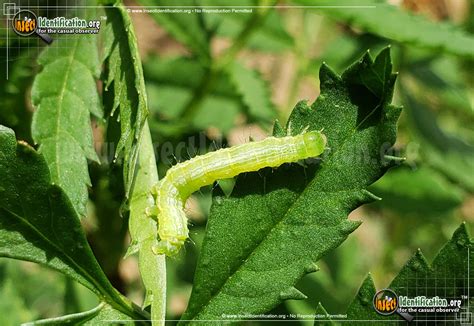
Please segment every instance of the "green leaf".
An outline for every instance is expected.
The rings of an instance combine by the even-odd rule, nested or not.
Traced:
[[[49,166],[53,182],[63,188],[80,216],[85,216],[88,196],[87,186],[91,186],[87,164],[87,159],[98,161],[93,145],[90,117],[91,113],[98,117],[102,116],[100,102],[95,79],[99,73],[99,61],[95,35],[74,35],[68,36],[67,47],[64,43],[66,39],[58,39],[40,55],[38,62],[43,68],[35,79],[32,89],[32,102],[37,108],[33,116],[32,129],[32,135],[35,142],[40,144],[40,151],[44,156]]]
[[[325,46],[323,48],[323,52],[317,57],[312,59],[311,65],[309,66],[310,72],[315,71],[322,61],[323,61],[335,69],[343,69],[352,62],[358,59],[360,53],[368,49],[376,50],[379,51],[388,46],[390,42],[368,33],[355,36],[349,33],[343,33],[338,35]],[[327,29],[336,28],[328,24]]]
[[[77,214],[63,190],[52,182],[47,164],[43,156],[35,152],[33,148],[24,143],[17,143],[13,131],[0,125],[0,256],[29,261],[44,265],[61,272],[82,284],[112,305],[131,315],[141,316],[134,312],[133,306],[115,290],[107,279],[94,257],[83,232]]]
[[[461,187],[469,191],[474,191],[474,175],[472,172],[474,169],[474,146],[465,142],[454,135],[450,135],[444,132],[439,125],[433,113],[416,100],[416,98],[402,89],[402,94],[407,104],[409,118],[414,127],[415,134],[422,144],[421,149],[421,153],[424,157],[426,162],[435,169],[439,171],[449,179],[456,183]]]
[[[300,102],[293,111],[287,125],[287,132],[298,134],[305,130],[324,130],[330,150],[326,151],[321,163],[308,164],[306,169],[296,165],[286,165],[272,172],[251,173],[238,177],[231,197],[215,196],[196,272],[192,295],[183,320],[205,320],[220,319],[223,314],[253,314],[267,312],[285,299],[299,299],[305,296],[293,287],[303,275],[317,270],[315,262],[332,249],[341,244],[361,222],[347,220],[347,215],[358,206],[374,200],[375,196],[364,189],[383,175],[390,165],[381,153],[381,149],[389,147],[395,142],[397,120],[401,110],[390,105],[395,79],[391,71],[390,50],[384,49],[374,62],[368,54],[339,76],[324,64],[320,69],[321,95],[310,108],[305,102]]]
[[[106,81],[107,86],[113,82],[114,86],[112,91],[108,94],[113,100],[111,115],[119,107],[121,130],[121,137],[118,147],[117,152],[124,150],[124,184],[129,202],[130,214],[129,227],[132,243],[127,254],[139,253],[139,268],[146,291],[145,307],[151,304],[151,311],[152,319],[157,323],[165,319],[166,305],[166,264],[164,255],[155,255],[152,250],[157,241],[157,224],[155,220],[146,215],[146,208],[154,204],[150,192],[152,187],[158,182],[158,178],[153,144],[147,121],[147,102],[142,69],[135,36],[129,15],[120,1],[116,1],[113,7],[105,7],[108,18],[108,43],[112,42],[110,55],[108,60],[109,74]]]
[[[439,52],[440,51],[447,52],[456,55],[474,58],[474,37],[466,33],[460,29],[448,23],[442,22],[433,22],[422,16],[411,13],[391,5],[378,1],[370,0],[357,4],[371,6],[368,8],[325,8],[319,9],[319,12],[338,21],[341,21],[363,30],[404,44],[408,44],[426,48]],[[335,1],[321,0],[316,2],[312,0],[292,0],[296,3],[304,5],[333,6]],[[354,1],[340,0],[336,4],[341,6],[348,5],[354,5]]]
[[[129,197],[133,184],[138,156],[138,150],[142,132],[148,114],[146,92],[144,83],[142,67],[133,26],[129,16],[121,1],[107,1],[108,3],[112,2],[113,6],[104,6],[107,17],[107,24],[105,28],[105,58],[108,72],[105,78],[105,98],[113,98],[112,103],[106,103],[109,115],[113,117],[117,108],[119,112],[119,119],[121,130],[120,138],[115,153],[116,158],[123,154],[123,168],[126,197]]]
[[[101,324],[132,324],[130,323],[137,324],[144,324],[143,320],[140,322],[121,312],[108,305],[104,305],[98,314],[92,317],[92,319],[88,319],[84,325],[88,325],[91,326]],[[75,324],[77,323],[72,323]]]
[[[469,278],[474,277],[474,271],[467,269],[474,261],[468,253],[473,247],[473,243],[468,234],[464,222],[454,233],[451,239],[447,242],[434,259],[430,266],[419,249],[412,258],[411,258],[387,288],[393,290],[396,294],[410,297],[421,296],[432,297],[436,296],[449,299],[460,299],[464,295],[468,298],[468,293],[474,290],[474,285],[467,286]],[[399,315],[383,316],[377,314],[372,305],[372,299],[377,291],[370,273],[362,285],[356,297],[350,305],[347,312],[349,320],[400,320]],[[449,315],[438,314],[436,318],[441,321],[445,318],[449,318]],[[421,313],[420,320],[425,318]],[[415,322],[417,318],[415,314]]]
[[[165,29],[177,40],[182,43],[194,53],[202,59],[204,63],[209,63],[210,59],[210,32],[207,30],[201,13],[197,13],[193,12],[189,13],[155,13],[150,7],[150,15],[159,25]],[[140,4],[145,7],[148,6],[152,7],[161,6],[171,6],[176,5],[176,2],[172,0],[139,0]],[[196,5],[195,0],[186,0],[179,3],[180,6],[188,6],[192,7]],[[147,8],[143,8],[145,11]]]
[[[40,320],[22,324],[23,326],[44,325],[81,325],[114,324],[133,323],[133,319],[117,310],[104,303],[102,303],[90,310],[83,312],[66,315],[58,317]]]
[[[218,76],[214,88],[204,98],[191,122],[196,130],[206,129],[211,126],[215,127],[225,133],[235,127],[235,121],[238,117],[239,112],[244,112],[250,119],[262,123],[268,122],[276,116],[276,110],[270,99],[270,94],[267,83],[261,78],[257,72],[246,68],[237,63],[230,65],[228,70]],[[194,60],[182,57],[164,58],[152,57],[144,64],[144,70],[147,83],[147,91],[150,101],[150,111],[156,119],[152,119],[151,126],[159,133],[165,134],[165,126],[180,118],[194,93],[199,92],[199,82],[207,73],[206,69]],[[161,122],[167,120],[166,124]],[[194,78],[189,78],[190,74]]]
[[[268,15],[263,22],[256,26],[252,36],[248,39],[247,46],[250,48],[263,51],[274,52],[281,52],[292,48],[295,45],[293,39],[286,30],[284,25],[284,21],[281,14],[277,10],[272,10]],[[235,38],[251,18],[252,13],[247,13],[230,12],[223,14],[208,14],[204,15],[205,22],[212,29],[216,29],[217,35],[235,39]],[[222,0],[200,0],[202,6],[229,6],[228,1]],[[240,0],[238,3],[239,6],[258,6],[260,2],[253,0]],[[257,10],[253,7],[253,11]]]
[[[347,312],[350,319],[355,320],[378,320],[386,318],[378,314],[377,314],[373,308],[372,303],[373,298],[376,292],[375,284],[372,277],[370,273],[363,282],[355,298],[351,303],[349,307]]]
[[[66,314],[70,314],[81,310],[78,295],[75,287],[75,283],[69,277],[65,277],[64,280],[65,285],[64,294],[64,313]]]
[[[7,278],[3,280],[0,280],[0,296],[3,300],[0,301],[0,321],[1,325],[10,326],[15,326],[19,324],[23,321],[28,320],[35,318],[35,314],[22,297],[17,289],[15,282],[11,279]],[[5,266],[2,264],[1,266],[2,270],[2,274]]]
[[[157,118],[151,121],[152,126],[156,125],[159,133],[165,133],[164,124],[154,120],[165,121],[169,124],[173,121],[178,121],[194,93],[199,91],[199,82],[206,74],[206,69],[195,61],[183,57],[169,58],[152,57],[144,66],[144,70],[147,81],[147,91],[150,98],[150,110]],[[239,95],[226,74],[221,74],[218,78],[215,88],[205,96],[191,122],[194,129],[199,130],[206,129],[210,126],[214,126],[226,134],[234,125],[240,111],[247,111]]]
[[[178,88],[189,88],[194,89],[199,86],[200,81],[206,73],[206,68],[194,60],[182,56],[170,57],[150,56],[144,63],[144,71],[146,80],[148,86],[148,82],[156,83],[165,87],[172,86]],[[223,87],[220,82],[216,86],[216,90],[219,94],[226,95],[230,95],[231,86],[227,80],[227,86]],[[189,78],[189,76],[193,76],[193,78]]]
[[[386,176],[373,185],[371,189],[384,199],[378,203],[379,206],[386,207],[400,213],[402,217],[407,217],[432,218],[436,216],[441,216],[451,211],[463,203],[464,193],[460,188],[450,183],[441,175],[428,167],[422,166],[416,169],[411,169],[407,167],[395,169],[388,172]]]
[[[147,89],[150,99],[150,110],[155,117],[150,123],[155,131],[166,135],[173,134],[184,131],[180,129],[174,130],[173,121],[179,121],[179,117],[176,116],[178,112],[183,112],[187,103],[192,97],[192,90],[166,85],[161,86],[153,83],[148,83]],[[235,98],[222,96],[215,94],[208,94],[202,101],[202,103],[196,113],[191,122],[192,130],[204,130],[210,127],[215,127],[226,134],[235,126],[235,122],[239,113],[243,107],[240,102]],[[176,119],[169,119],[174,116]]]
[[[5,291],[10,291],[9,295],[0,293],[0,297],[9,299],[4,301],[0,305],[0,316],[4,316],[12,321],[17,320],[13,325],[17,325],[32,320],[37,319],[41,316],[55,316],[63,313],[64,284],[62,281],[67,276],[60,275],[55,271],[22,261],[12,259],[0,258],[0,264],[1,274],[4,274],[3,282],[0,276],[0,290],[3,286]],[[74,282],[76,286],[81,288],[86,295],[97,303],[96,295],[78,283]],[[23,309],[15,311],[12,306],[17,303],[22,302]],[[1,324],[6,324],[2,319]]]
[[[463,114],[472,120],[474,117],[474,111],[472,102],[469,96],[469,85],[463,77],[462,70],[453,57],[441,57],[437,56],[436,58],[426,58],[412,62],[408,66],[406,71],[410,73],[417,79],[418,85],[422,87],[420,94],[420,98],[425,98],[427,102],[431,104],[436,103],[440,110],[452,109],[455,114]]]
[[[258,72],[247,68],[235,61],[232,65],[229,70],[230,77],[236,88],[242,97],[243,101],[248,108],[250,114],[260,120],[266,121],[270,121],[275,118],[276,110],[270,99],[270,91],[267,83],[261,77]]]
[[[17,53],[11,53],[10,54],[10,59],[14,64],[8,64],[8,79],[4,78],[0,79],[0,97],[2,100],[2,107],[0,111],[0,124],[14,129],[19,138],[31,142],[31,123],[32,113],[27,104],[26,98],[29,92],[34,74],[34,56],[27,52]],[[6,65],[0,66],[0,74],[7,77]],[[14,49],[23,49],[16,41],[9,44]]]
[[[297,288],[308,296],[308,299],[301,301],[288,301],[284,303],[287,305],[291,304],[296,310],[292,313],[314,314],[314,303],[324,299],[324,307],[328,309],[341,306],[341,304],[349,303],[357,289],[359,284],[354,284],[354,275],[360,275],[366,273],[366,269],[367,261],[370,261],[370,257],[360,255],[361,249],[357,236],[351,236],[345,242],[322,258],[318,263],[320,270],[318,273],[311,274],[304,277],[297,283]],[[365,223],[361,228],[366,228]],[[359,230],[361,233],[365,230]]]

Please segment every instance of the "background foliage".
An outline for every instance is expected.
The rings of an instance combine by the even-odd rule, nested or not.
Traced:
[[[110,18],[98,42],[100,51],[90,57],[96,46],[86,41],[76,41],[77,52],[69,47],[61,50],[56,42],[44,52],[39,40],[10,36],[11,43],[9,80],[0,79],[0,124],[14,129],[17,139],[26,141],[44,154],[46,160],[35,173],[47,166],[75,163],[71,174],[51,173],[52,180],[70,197],[72,205],[66,204],[69,216],[84,216],[81,222],[95,257],[113,286],[139,304],[144,292],[134,255],[122,260],[129,241],[127,233],[129,203],[123,199],[130,193],[131,174],[138,156],[131,148],[137,143],[136,133],[144,126],[146,115],[156,149],[158,170],[161,177],[170,165],[201,152],[260,138],[271,133],[273,119],[287,122],[291,111],[299,100],[315,101],[320,92],[319,69],[323,62],[339,73],[369,50],[375,54],[390,45],[394,68],[399,74],[394,91],[394,103],[404,107],[399,122],[395,154],[406,157],[406,161],[368,188],[383,200],[363,206],[350,214],[350,220],[362,220],[363,224],[338,248],[329,252],[318,264],[320,271],[303,276],[287,299],[305,293],[307,300],[287,300],[273,309],[274,313],[314,313],[316,309],[334,314],[356,311],[363,318],[364,295],[370,296],[374,289],[401,283],[412,268],[437,273],[449,261],[455,273],[464,266],[463,253],[471,244],[465,229],[471,229],[474,216],[474,124],[472,70],[474,58],[473,7],[468,1],[404,1],[389,4],[379,1],[365,1],[376,9],[298,9],[256,10],[251,14],[200,14],[174,15],[133,13],[120,16],[100,10],[92,15]],[[58,273],[28,263],[0,259],[0,296],[11,298],[0,303],[0,316],[12,316],[4,322],[12,324],[93,309],[99,302],[90,291]],[[188,203],[192,240],[180,257],[168,260],[168,318],[178,319],[184,313],[194,281],[194,272],[205,236],[204,232],[212,201],[211,192],[219,193],[225,204],[234,184],[223,181],[218,188],[209,187],[194,195]],[[65,69],[85,64],[88,68],[74,78],[63,80],[55,74],[64,60]],[[41,121],[49,109],[64,106],[66,112],[55,121]],[[93,87],[104,59],[108,70],[104,85],[97,90]],[[109,283],[97,266],[94,281],[107,288]],[[68,273],[94,292],[95,286],[80,274]],[[141,70],[133,64],[138,52],[143,63],[144,86],[141,82]],[[55,269],[68,268],[67,256],[52,263]],[[170,5],[169,1],[139,0],[142,5]],[[133,46],[133,34],[127,27],[129,14],[139,43]],[[47,146],[60,138],[59,157]],[[84,318],[107,312],[108,306],[101,306]],[[227,5],[226,1],[200,0],[200,4]],[[91,267],[97,264],[87,249],[82,248]],[[125,158],[125,168],[113,163],[116,156]],[[102,115],[100,96],[107,116],[114,115],[107,123]],[[2,134],[2,146],[12,139],[5,130]],[[315,1],[294,0],[287,4],[304,5]],[[69,105],[61,95],[68,94],[76,105]],[[240,5],[256,5],[256,0],[240,1]],[[48,88],[41,88],[42,78],[51,82]],[[46,196],[48,191],[43,184],[37,190]],[[67,119],[72,106],[75,114],[73,121]],[[118,151],[110,150],[109,144],[116,142]],[[179,1],[184,5],[193,5],[196,1]],[[333,126],[327,126],[328,134],[338,129]],[[4,49],[6,38],[2,35],[0,46]],[[61,257],[70,248],[59,248]],[[118,105],[135,108],[129,112]],[[123,43],[106,43],[121,38]],[[123,65],[130,70],[121,75]],[[47,103],[45,92],[52,92]],[[111,37],[118,28],[124,31]],[[254,175],[256,184],[262,175]],[[58,95],[64,102],[56,103]]]

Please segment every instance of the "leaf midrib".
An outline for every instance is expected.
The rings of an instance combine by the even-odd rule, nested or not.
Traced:
[[[75,42],[71,55],[69,57],[69,62],[65,74],[64,80],[59,97],[60,102],[59,103],[57,118],[56,130],[56,134],[58,137],[60,133],[61,117],[63,107],[63,103],[65,91],[71,69],[72,64],[77,50],[78,44],[78,38],[74,38]],[[56,141],[55,146],[56,152],[55,150],[56,169],[57,175],[59,180],[61,180],[60,167],[59,161],[60,163],[58,152],[59,154],[59,143],[60,142]]]

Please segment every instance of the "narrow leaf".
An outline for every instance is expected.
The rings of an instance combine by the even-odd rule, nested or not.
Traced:
[[[34,114],[32,125],[32,135],[35,142],[40,144],[40,151],[44,156],[49,166],[53,182],[63,188],[80,216],[85,216],[88,195],[87,186],[91,186],[87,164],[87,159],[98,161],[93,145],[92,132],[90,124],[90,113],[98,117],[102,116],[100,102],[95,79],[99,72],[99,61],[95,35],[68,35],[67,44],[65,39],[58,39],[42,53],[38,60],[43,69],[36,77],[32,89],[32,101],[37,109]]]
[[[305,102],[299,103],[292,112],[287,127],[287,133],[298,134],[305,130],[324,130],[330,150],[326,152],[321,163],[308,164],[307,169],[294,165],[284,166],[271,173],[264,172],[247,174],[239,177],[231,197],[217,196],[214,200],[196,272],[193,290],[188,308],[182,320],[203,320],[220,319],[223,314],[256,314],[268,311],[285,299],[302,297],[300,293],[293,292],[292,288],[303,275],[315,271],[314,263],[332,249],[341,244],[361,223],[347,220],[347,215],[358,206],[373,200],[374,196],[364,189],[383,175],[388,167],[380,153],[382,148],[393,145],[396,134],[396,122],[401,110],[388,104],[391,100],[395,78],[391,73],[391,63],[389,49],[380,53],[374,62],[368,54],[348,69],[341,77],[337,75],[324,65],[320,69],[321,95],[310,108]]]
[[[121,136],[116,148],[115,157],[123,154],[123,169],[125,184],[126,196],[129,197],[133,183],[138,156],[138,149],[142,131],[148,114],[146,92],[143,77],[143,73],[133,26],[129,16],[121,1],[115,1],[113,6],[104,6],[107,17],[107,24],[105,28],[105,37],[106,43],[105,58],[108,70],[105,82],[105,98],[109,97],[114,100],[108,108],[108,114],[112,117],[118,108],[121,130]]]

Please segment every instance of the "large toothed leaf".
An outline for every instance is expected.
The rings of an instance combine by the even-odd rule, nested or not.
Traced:
[[[416,15],[395,6],[376,0],[367,0],[355,3],[351,0],[338,0],[337,2],[325,0],[292,0],[299,4],[311,6],[320,6],[319,11],[321,14],[346,23],[359,29],[402,43],[422,47],[436,51],[441,51],[461,56],[472,58],[474,57],[474,37],[465,32],[458,27],[448,23],[442,22],[434,22],[420,15]],[[330,7],[335,5],[342,7],[340,8],[324,8],[324,6]],[[346,8],[350,6],[353,8]]]
[[[474,262],[473,256],[470,252],[473,247],[473,242],[470,238],[465,224],[462,224],[454,233],[452,237],[439,252],[431,264],[429,264],[419,249],[402,269],[387,288],[393,290],[397,295],[402,296],[414,297],[418,296],[435,297],[451,300],[452,299],[463,299],[463,307],[466,308],[468,296],[474,289],[474,284],[469,282],[474,273],[470,267]],[[401,320],[401,317],[396,314],[389,316],[382,316],[376,313],[372,305],[372,300],[376,292],[376,288],[370,274],[364,281],[357,295],[350,305],[347,312],[348,320]],[[445,318],[452,321],[452,314],[430,314],[418,313],[413,315],[417,321],[438,319],[441,323]]]
[[[116,148],[115,157],[121,156],[123,164],[123,169],[125,184],[126,194],[129,198],[133,184],[138,156],[138,150],[142,132],[148,114],[146,94],[140,57],[138,51],[137,43],[132,23],[121,1],[104,1],[111,4],[105,7],[107,18],[107,24],[105,28],[105,56],[108,73],[105,78],[105,92],[104,97],[112,99],[110,103],[106,103],[107,113],[114,117],[118,109],[117,119],[120,124],[120,138]]]
[[[89,246],[76,213],[67,196],[63,190],[52,182],[46,160],[31,147],[23,143],[17,143],[13,131],[0,125],[0,257],[5,257],[29,261],[44,265],[61,272],[81,283],[116,308],[138,318],[142,317],[138,313],[134,315],[132,307],[112,286],[98,264]]]
[[[32,101],[36,109],[33,117],[32,128],[32,134],[34,141],[40,145],[40,150],[48,163],[53,182],[63,188],[80,216],[85,216],[88,193],[87,188],[90,184],[87,163],[87,159],[98,161],[93,145],[92,132],[90,124],[90,113],[100,118],[102,114],[96,81],[99,73],[99,63],[96,35],[72,35],[67,38],[59,38],[40,55],[38,62],[42,67],[42,71],[36,76],[32,89]]]
[[[397,120],[401,109],[390,105],[395,79],[391,71],[392,65],[388,48],[373,61],[368,53],[340,76],[324,65],[320,69],[321,95],[311,107],[304,102],[297,104],[290,117],[286,132],[298,134],[305,130],[322,130],[327,137],[329,149],[324,153],[322,162],[309,164],[306,170],[296,165],[286,165],[271,173],[253,173],[240,176],[231,197],[215,196],[198,264],[191,299],[183,320],[200,320],[221,319],[223,314],[256,314],[268,311],[285,299],[297,299],[305,296],[293,287],[304,274],[316,271],[315,262],[332,249],[341,244],[360,223],[348,220],[347,215],[355,208],[375,198],[365,188],[382,176],[390,165],[382,154],[395,142]],[[275,135],[281,135],[285,131],[277,125],[275,129]]]

